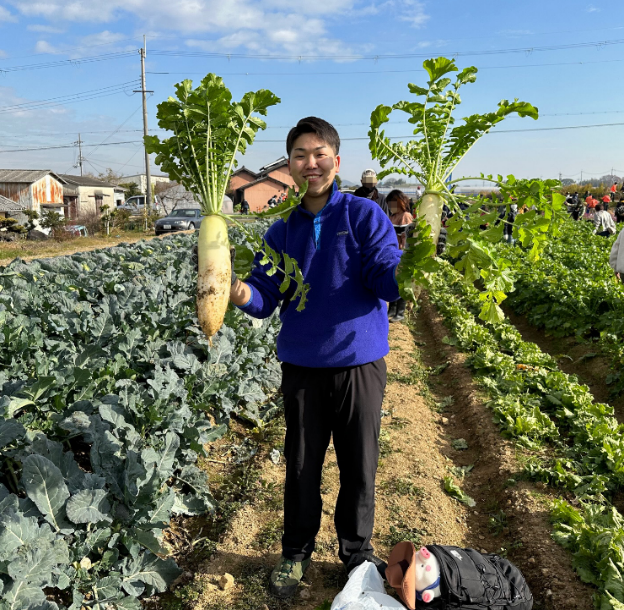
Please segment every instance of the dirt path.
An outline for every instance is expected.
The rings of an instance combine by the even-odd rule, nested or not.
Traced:
[[[546,335],[544,331],[531,325],[524,316],[517,315],[508,310],[506,312],[510,320],[521,333],[524,340],[535,343],[545,352],[557,359],[558,366],[566,373],[576,375],[582,383],[588,386],[596,401],[613,405],[616,416],[620,422],[624,421],[624,393],[615,399],[610,396],[610,389],[605,380],[610,371],[610,358],[600,354],[600,349],[598,345],[572,337],[559,338]]]
[[[380,463],[377,482],[377,512],[373,542],[377,555],[385,559],[396,542],[408,539],[418,544],[452,544],[507,554],[526,573],[536,599],[535,609],[590,610],[592,591],[573,575],[568,555],[551,540],[545,492],[525,483],[508,486],[518,468],[513,445],[503,440],[478,396],[461,356],[440,341],[447,333],[438,316],[426,303],[411,329],[405,324],[392,325],[390,333],[391,351],[387,358],[388,382],[383,408]],[[187,582],[161,601],[162,610],[281,610],[287,608],[310,610],[325,609],[346,582],[346,574],[337,557],[337,545],[333,523],[333,510],[338,490],[338,469],[331,445],[325,463],[322,482],[323,518],[313,562],[296,597],[284,603],[267,594],[268,577],[280,553],[284,468],[283,459],[276,465],[270,458],[271,451],[283,445],[283,421],[278,421],[262,442],[252,470],[240,481],[248,500],[237,506],[234,492],[231,518],[222,519],[223,531],[217,531],[216,544],[181,561],[187,570]],[[455,481],[478,502],[471,510],[443,491],[443,479],[459,467],[473,465],[470,474]],[[219,457],[206,465],[216,484],[226,481],[228,468]],[[468,443],[468,450],[453,449],[452,441],[463,437]],[[219,583],[226,573],[232,575],[234,583],[223,590]]]
[[[448,439],[462,437],[468,442],[468,449],[457,456],[447,442],[440,450],[461,465],[475,464],[463,486],[464,490],[477,501],[477,507],[469,514],[468,525],[474,541],[475,534],[480,543],[475,548],[483,547],[489,551],[504,554],[519,567],[527,579],[535,599],[534,609],[573,610],[589,610],[593,608],[592,597],[595,589],[581,582],[572,568],[570,555],[552,540],[549,507],[555,496],[543,485],[523,480],[522,466],[527,456],[512,443],[502,437],[485,404],[486,400],[477,389],[465,364],[465,355],[441,341],[449,333],[438,313],[425,297],[415,325],[416,336],[425,344],[422,349],[424,364],[433,367],[448,363],[447,368],[438,376],[430,377],[430,389],[437,404],[449,404],[444,413],[448,421],[445,428]]]
[[[19,240],[20,242],[0,243],[0,266],[7,266],[14,258],[18,257],[27,262],[36,259],[64,256],[106,248],[113,247],[122,243],[133,243],[143,240],[155,239],[154,235],[147,234],[127,233],[117,237],[96,237],[76,238],[60,241],[53,240],[40,242]]]

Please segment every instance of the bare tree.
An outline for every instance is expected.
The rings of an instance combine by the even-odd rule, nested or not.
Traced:
[[[177,208],[194,207],[198,207],[198,204],[193,194],[185,189],[182,185],[173,182],[167,183],[156,183],[154,190],[156,196],[163,208],[164,213],[168,214],[173,210]]]

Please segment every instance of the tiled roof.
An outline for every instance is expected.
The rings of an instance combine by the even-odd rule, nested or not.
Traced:
[[[0,182],[17,183],[33,183],[49,174],[56,176],[56,174],[50,170],[30,170],[8,169],[0,169]]]
[[[284,155],[278,159],[260,168],[258,172],[260,174],[264,174],[284,166],[288,164],[288,159]]]
[[[27,206],[24,204],[15,202],[1,195],[0,196],[0,212],[10,212],[21,211],[27,209]]]
[[[64,180],[64,181],[77,186],[95,187],[108,188],[115,188],[117,185],[112,184],[92,177],[86,176],[81,176],[62,174],[57,175]]]
[[[261,182],[267,181],[271,181],[276,183],[280,185],[285,188],[289,188],[289,185],[278,180],[270,176],[264,176],[253,181],[241,186],[238,190],[245,190],[252,186],[253,186]]]
[[[243,172],[246,172],[253,176],[258,176],[258,174],[249,169],[244,166],[243,166],[235,170],[232,174],[232,176],[239,174]]]

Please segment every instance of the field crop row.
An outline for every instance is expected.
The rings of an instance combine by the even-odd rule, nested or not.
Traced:
[[[553,507],[554,538],[572,551],[574,565],[582,580],[598,587],[597,608],[620,610],[624,601],[624,519],[610,501],[624,486],[624,426],[617,423],[610,405],[595,403],[587,387],[578,384],[577,379],[558,371],[555,360],[534,345],[523,341],[518,331],[510,323],[486,324],[477,319],[480,306],[478,291],[462,282],[461,275],[445,262],[441,272],[431,277],[429,295],[454,333],[453,342],[470,354],[469,365],[476,374],[476,380],[490,396],[489,404],[504,434],[515,439],[530,450],[534,456],[526,465],[526,475],[560,489],[575,505],[559,499]]]
[[[1,610],[54,610],[59,607],[139,610],[139,597],[163,591],[180,573],[164,542],[163,531],[173,515],[198,515],[214,508],[205,473],[198,465],[208,443],[224,435],[230,415],[261,423],[275,411],[269,400],[280,380],[274,349],[278,321],[253,322],[239,311],[228,311],[225,325],[210,345],[197,324],[194,301],[196,272],[190,256],[196,236],[175,237],[25,264],[18,260],[0,270],[0,556]],[[247,448],[240,446],[241,460]]]
[[[526,251],[521,247],[499,246],[500,254],[512,261],[515,277],[515,291],[510,294],[507,302],[516,313],[524,315],[531,324],[555,336],[576,336],[598,339],[603,352],[611,356],[613,364],[613,372],[607,379],[615,394],[624,390],[624,285],[617,281],[609,264],[609,254],[615,238],[606,238],[592,234],[593,225],[589,223],[568,221],[562,226],[562,235],[549,241],[540,259],[535,263],[528,263]]]

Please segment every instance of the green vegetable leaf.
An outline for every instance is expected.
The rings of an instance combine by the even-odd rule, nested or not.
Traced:
[[[57,531],[68,526],[65,520],[65,504],[70,495],[60,470],[49,460],[39,455],[30,455],[23,461],[22,482],[29,497],[45,517],[48,522],[52,524]]]
[[[75,494],[67,501],[66,508],[67,517],[75,524],[96,523],[106,521],[110,522],[111,518],[109,514],[111,509],[110,504],[107,498],[107,491],[100,489],[94,490],[82,490]]]
[[[447,493],[454,498],[472,508],[476,505],[476,502],[461,489],[454,481],[451,477],[444,477],[444,488]]]

